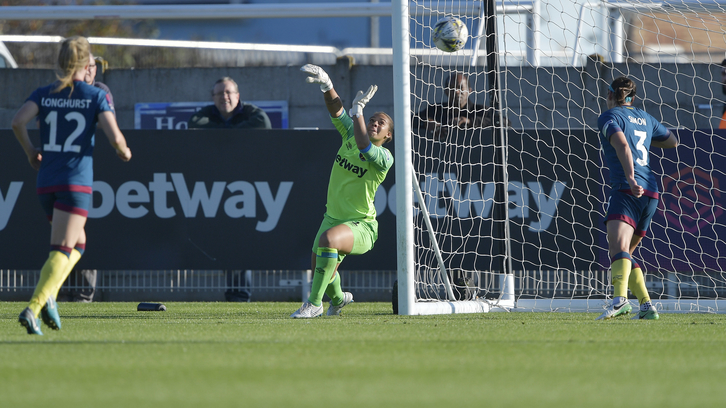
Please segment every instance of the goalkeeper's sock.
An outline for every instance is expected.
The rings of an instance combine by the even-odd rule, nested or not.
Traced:
[[[651,299],[650,298],[647,289],[645,285],[644,276],[642,270],[637,262],[632,261],[632,268],[631,273],[628,280],[628,286],[630,290],[638,299],[640,306],[647,302],[649,303]]]
[[[60,247],[59,249],[50,251],[49,256],[41,270],[40,278],[37,284],[28,306],[37,318],[41,310],[47,301],[49,296],[53,294],[56,286],[62,283],[61,277],[63,277],[63,273],[69,262],[69,254],[72,249],[64,247]]]
[[[612,281],[614,288],[613,297],[623,297],[627,298],[628,281],[631,270],[632,264],[630,256],[627,252],[621,252],[612,257],[611,262],[611,269]]]
[[[341,288],[341,284],[340,273],[337,273],[327,287],[325,293],[331,300],[331,305],[340,305],[344,300],[345,295]]]
[[[308,301],[316,306],[321,306],[324,293],[335,271],[335,268],[338,262],[338,253],[337,249],[324,247],[319,247],[316,254],[316,263],[311,291]]]
[[[69,258],[69,262],[66,268],[63,272],[62,277],[58,282],[57,286],[52,293],[53,298],[56,299],[58,298],[58,294],[63,284],[68,277],[75,266],[82,256],[85,249],[85,244],[78,244],[71,252]]]

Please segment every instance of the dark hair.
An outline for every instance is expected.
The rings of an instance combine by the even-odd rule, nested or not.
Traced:
[[[632,102],[633,98],[636,96],[637,88],[635,83],[627,77],[621,76],[613,81],[609,88],[610,92],[612,92],[618,105],[623,105],[623,104]]]
[[[469,84],[469,78],[467,74],[459,72],[454,72],[449,75],[444,85],[445,88],[451,89],[458,88],[458,85],[461,80],[465,81],[468,88]]]
[[[239,89],[237,83],[230,77],[222,77],[215,82],[212,89],[212,94],[214,91],[214,87],[218,84],[225,82],[229,82],[233,84],[235,89],[235,92],[239,93]]]

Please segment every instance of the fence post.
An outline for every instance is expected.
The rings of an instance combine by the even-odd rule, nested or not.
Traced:
[[[312,282],[312,270],[308,269],[302,271],[302,280],[301,278],[302,286],[302,302],[307,302],[310,295]]]

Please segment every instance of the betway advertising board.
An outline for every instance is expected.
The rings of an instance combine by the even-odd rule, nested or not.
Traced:
[[[129,163],[120,162],[105,137],[97,137],[94,155],[94,189],[92,206],[86,226],[87,250],[79,266],[102,269],[189,269],[309,268],[312,242],[324,212],[328,175],[341,139],[335,131],[251,131],[229,130],[205,131],[124,130],[133,155]],[[28,164],[22,150],[10,131],[2,131],[3,170],[1,175],[0,236],[3,268],[38,269],[47,257],[50,229],[35,192],[35,172]]]
[[[129,163],[120,162],[104,137],[96,140],[93,204],[86,225],[87,251],[78,267],[105,269],[309,269],[311,244],[324,214],[329,174],[341,139],[336,131],[252,130],[179,131],[173,130],[124,130],[134,156]],[[555,130],[510,134],[509,207],[510,229],[515,270],[526,268],[593,268],[602,262],[602,204],[597,137],[591,131],[569,136]],[[495,189],[492,169],[493,145],[484,140],[475,147],[459,146],[457,152],[440,146],[426,153],[435,162],[418,176],[434,228],[453,232],[463,238],[455,241],[442,234],[440,245],[445,250],[463,245],[473,261],[447,257],[447,263],[484,269],[491,256]],[[35,175],[11,131],[0,130],[0,248],[0,269],[39,269],[47,256],[50,228],[35,193]],[[371,253],[346,258],[345,269],[396,269],[395,192],[395,164],[376,196],[380,237]],[[570,149],[538,149],[538,143],[551,138],[547,145],[566,146]],[[463,166],[438,166],[454,156]],[[464,220],[453,225],[445,220],[449,212]],[[664,195],[663,207],[673,206],[674,195]],[[664,234],[690,237],[672,227]],[[674,165],[665,172],[673,175],[683,170]],[[491,141],[491,134],[483,131],[479,137]],[[678,244],[690,247],[691,241]]]

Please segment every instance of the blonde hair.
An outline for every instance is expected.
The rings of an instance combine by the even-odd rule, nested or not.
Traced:
[[[62,43],[58,58],[58,63],[61,71],[61,75],[55,75],[59,81],[58,85],[52,92],[59,92],[65,88],[70,87],[72,92],[74,87],[73,82],[73,78],[74,74],[89,64],[90,46],[86,38],[81,36],[74,36],[65,39]]]

